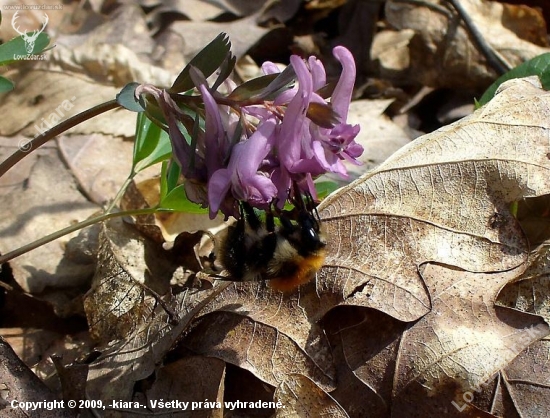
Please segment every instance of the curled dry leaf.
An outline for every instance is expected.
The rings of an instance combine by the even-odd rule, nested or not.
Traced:
[[[488,105],[462,120],[416,140],[396,153],[378,168],[324,200],[319,209],[329,237],[328,254],[325,265],[318,275],[318,291],[325,309],[340,303],[372,307],[404,321],[413,321],[428,313],[431,308],[430,293],[418,271],[418,266],[431,261],[452,265],[468,271],[495,272],[512,269],[527,261],[528,244],[517,221],[510,213],[509,206],[513,201],[550,192],[550,185],[547,180],[550,168],[548,137],[550,125],[550,94],[524,80],[513,80]]]
[[[101,232],[98,265],[91,289],[85,298],[84,305],[91,333],[104,344],[96,349],[101,355],[89,366],[87,393],[94,399],[132,401],[133,388],[136,382],[149,377],[189,324],[206,303],[222,291],[229,284],[222,284],[212,289],[200,292],[193,289],[186,289],[175,297],[168,291],[170,282],[177,267],[167,256],[160,244],[147,241],[118,218],[105,223]]]

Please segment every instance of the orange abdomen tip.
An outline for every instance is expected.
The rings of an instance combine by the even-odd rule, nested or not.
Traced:
[[[323,266],[325,258],[325,254],[323,250],[322,254],[308,256],[301,261],[295,274],[291,276],[279,277],[268,281],[269,285],[272,289],[287,293],[292,291],[301,285],[307,283],[312,280],[319,269]]]

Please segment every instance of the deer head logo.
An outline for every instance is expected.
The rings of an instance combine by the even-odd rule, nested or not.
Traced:
[[[12,22],[12,26],[16,32],[22,35],[25,45],[27,53],[32,54],[35,44],[35,42],[39,34],[43,32],[49,20],[48,16],[44,13],[44,18],[42,28],[38,30],[33,31],[29,33],[25,32],[25,33],[21,32],[16,25],[16,20],[18,16],[18,11],[13,15]]]

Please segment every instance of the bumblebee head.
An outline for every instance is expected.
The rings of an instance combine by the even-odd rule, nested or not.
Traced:
[[[300,212],[298,220],[298,225],[300,229],[301,240],[304,247],[310,251],[317,250],[322,248],[326,246],[326,241],[324,235],[322,234],[320,221],[317,220],[311,213],[305,212]]]
[[[321,223],[311,212],[305,211],[300,211],[294,224],[287,216],[280,216],[281,226],[280,232],[292,245],[298,252],[301,256],[306,256],[316,252],[326,246],[326,241],[321,229]]]

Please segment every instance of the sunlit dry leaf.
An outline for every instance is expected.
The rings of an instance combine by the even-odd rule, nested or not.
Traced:
[[[130,173],[132,160],[133,144],[129,141],[125,141],[121,138],[114,138],[108,135],[94,134],[84,135],[64,135],[58,138],[59,148],[73,175],[77,180],[80,187],[92,201],[98,204],[104,204],[115,197],[118,191]]]
[[[362,128],[355,140],[364,147],[364,151],[359,160],[364,164],[360,166],[348,164],[346,166],[351,176],[357,176],[379,165],[400,148],[410,142],[411,138],[398,126],[383,113],[393,100],[389,99],[382,100],[360,100],[351,102],[348,115],[348,124],[359,124]]]
[[[550,126],[550,95],[524,80],[514,80],[486,106],[470,116],[423,137],[402,148],[379,167],[326,199],[319,207],[328,237],[328,254],[325,265],[318,275],[318,291],[327,309],[339,302],[372,307],[404,321],[416,320],[430,311],[431,305],[429,294],[416,268],[427,261],[435,261],[471,271],[490,272],[508,270],[526,262],[528,245],[519,225],[509,210],[510,203],[523,198],[549,193],[548,133]],[[493,223],[496,214],[500,222]]]
[[[278,386],[275,392],[275,400],[281,402],[284,407],[277,409],[275,416],[280,418],[285,417],[327,417],[340,418],[349,417],[342,407],[327,393],[305,376],[298,374],[291,374]]]
[[[186,0],[183,2],[178,0],[160,1],[143,0],[138,3],[151,7],[153,2],[158,6],[153,12],[154,14],[167,13],[179,13],[183,14],[193,21],[204,21],[212,19],[222,14],[225,10],[221,5],[215,3],[206,2],[203,0]]]
[[[163,13],[170,12],[172,13],[177,12],[184,14],[192,21],[205,21],[213,19],[224,13],[231,13],[237,16],[247,16],[254,14],[263,9],[269,0],[261,0],[252,2],[248,0],[218,0],[214,1],[194,0],[185,0],[184,2],[172,1],[159,2],[161,5],[158,11]],[[267,20],[271,18],[276,18],[279,22],[284,22],[292,17],[300,6],[301,0],[290,0],[283,2],[273,2],[272,6],[267,9],[262,16],[263,20]]]
[[[50,69],[58,70],[85,75],[101,83],[107,83],[120,88],[126,84],[133,81],[166,86],[170,85],[173,77],[168,71],[153,64],[152,57],[156,45],[148,28],[143,11],[133,2],[127,2],[115,10],[107,19],[100,18],[92,13],[87,14],[87,18],[77,34],[62,34],[56,38],[56,47],[51,53],[52,57],[48,63]]]
[[[495,306],[495,299],[501,288],[520,273],[516,269],[501,273],[470,273],[428,263],[422,274],[432,297],[432,311],[408,329],[402,337],[396,368],[396,374],[393,392],[393,411],[400,416],[418,416],[407,412],[421,398],[425,399],[421,407],[424,416],[432,416],[443,413],[452,408],[450,403],[462,398],[464,393],[472,391],[488,381],[533,342],[549,334],[549,326],[539,317]]]
[[[232,44],[231,51],[238,59],[242,56],[261,38],[271,30],[258,26],[257,21],[259,17],[258,13],[252,15],[229,23],[207,22],[182,21],[174,22],[171,29],[182,36],[187,46],[183,52],[187,62],[192,58],[206,45],[222,32],[227,33]]]
[[[312,287],[305,288],[288,295],[267,288],[265,283],[252,283],[234,283],[203,312],[226,312],[246,317],[254,326],[272,328],[283,338],[287,339],[299,348],[303,355],[308,356],[322,372],[323,379],[318,381],[316,375],[309,375],[318,385],[327,386],[326,382],[334,377],[331,351],[327,339],[317,321],[321,318],[318,313],[323,311],[318,298]],[[264,344],[266,349],[272,350],[271,331],[264,335],[269,336],[262,342],[254,341],[258,344]],[[242,338],[248,338],[245,333]]]
[[[403,68],[402,64],[408,58],[410,63],[404,71],[395,71],[395,55],[387,54],[378,42],[388,42],[388,36],[377,35],[373,44],[374,57],[379,59],[381,70],[387,76],[400,79],[404,77],[432,87],[444,87],[462,89],[483,89],[493,81],[496,75],[493,69],[489,68],[485,59],[473,43],[463,24],[460,24],[456,12],[446,1],[428,0],[421,2],[412,2],[390,1],[386,3],[386,17],[390,25],[399,31],[406,31],[406,38],[411,40],[406,44],[398,43],[393,39],[393,47],[403,51],[401,46],[406,45],[409,52],[401,55],[399,69]],[[524,61],[550,50],[525,40],[524,31],[514,32],[519,27],[533,29],[532,13],[536,13],[533,9],[528,13],[518,13],[514,16],[515,24],[504,23],[504,15],[509,20],[510,16],[500,2],[476,0],[461,0],[460,3],[490,46],[503,56],[512,68]],[[408,35],[411,30],[415,32],[413,38]],[[544,23],[541,17],[537,22]]]

